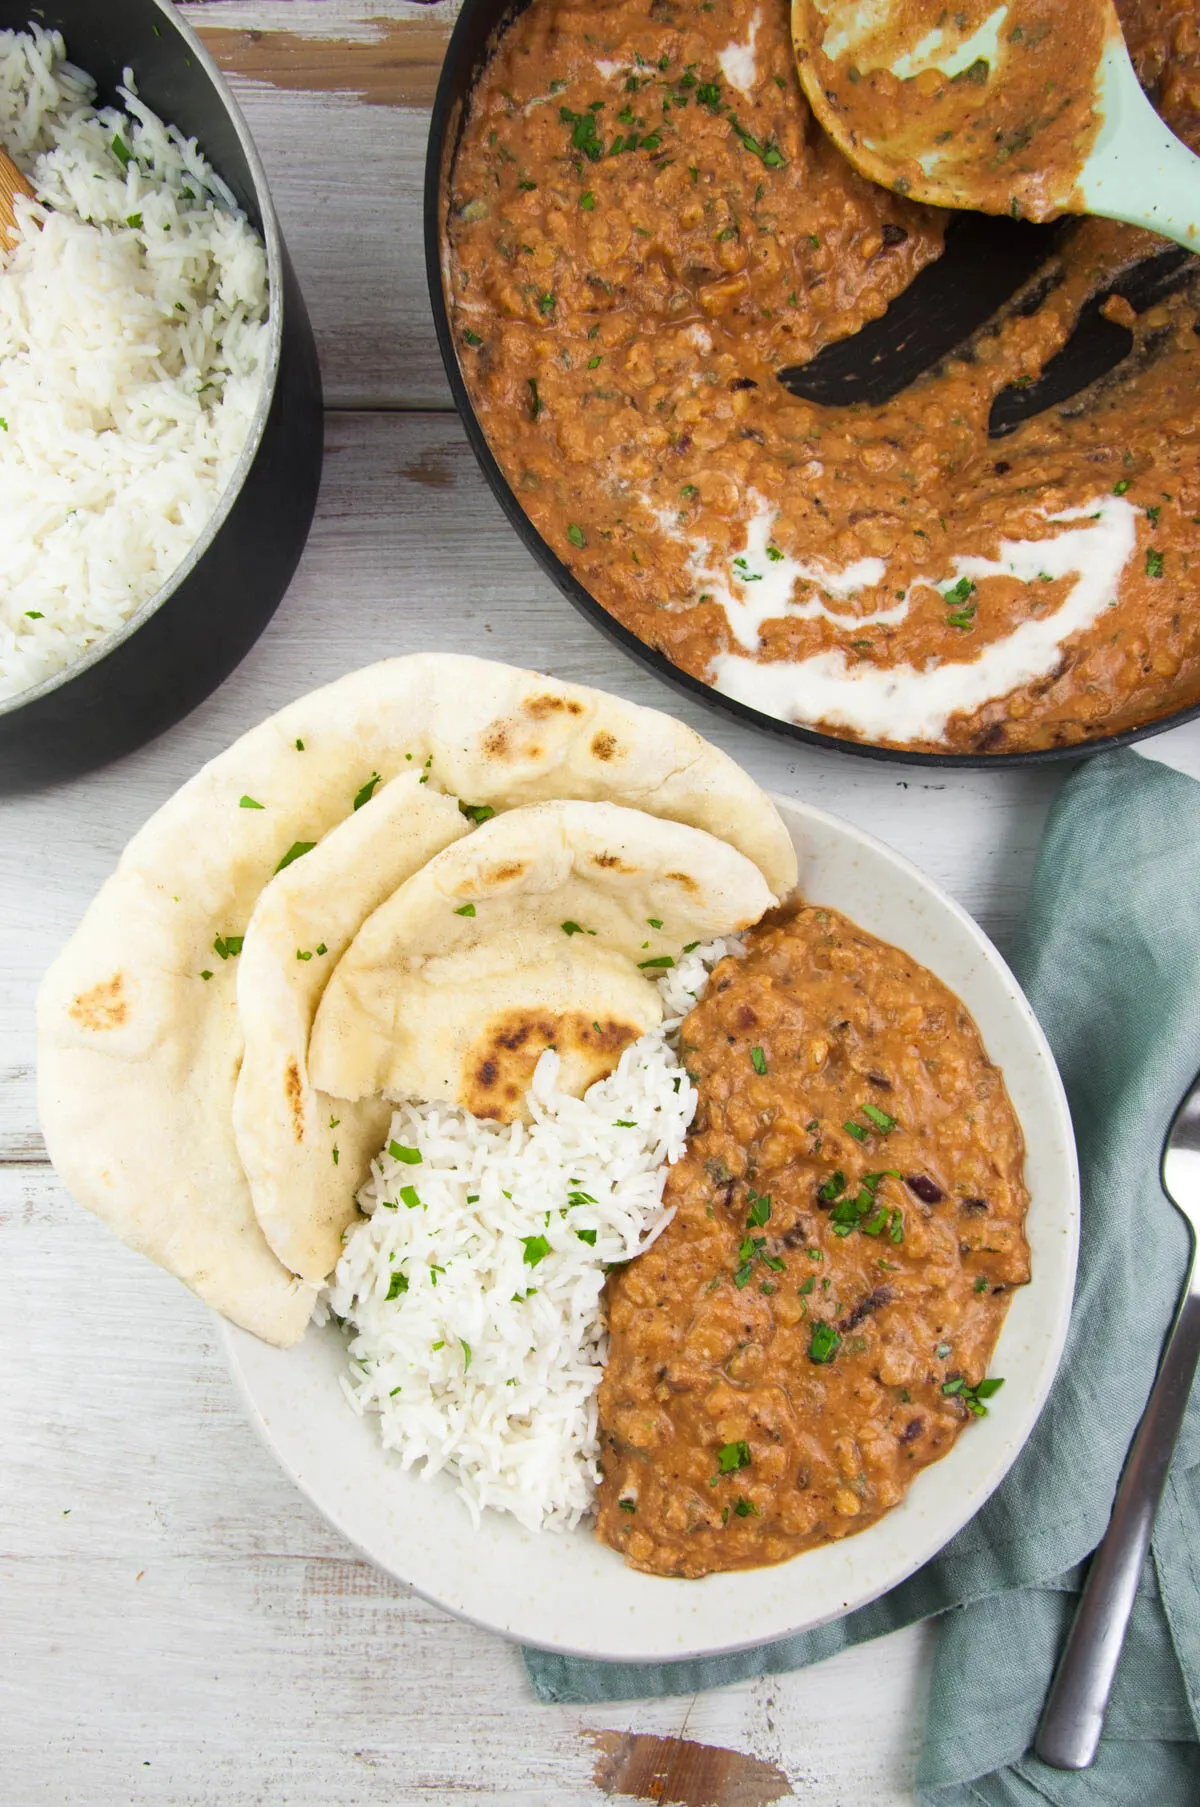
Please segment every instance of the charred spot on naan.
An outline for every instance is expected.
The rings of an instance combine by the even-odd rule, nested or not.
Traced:
[[[284,1090],[289,1120],[291,1124],[295,1141],[300,1144],[304,1139],[304,1090],[296,1059],[290,1058],[287,1063],[284,1078]]]
[[[499,862],[484,868],[472,877],[470,885],[459,894],[466,901],[471,901],[505,889],[520,880],[528,870],[528,861],[514,859]]]
[[[581,1091],[613,1071],[624,1049],[641,1035],[644,1026],[609,1017],[596,1019],[580,1014],[515,1009],[494,1017],[470,1049],[464,1062],[460,1104],[477,1117],[508,1124],[522,1115],[524,1100],[541,1054],[548,1048],[556,1050],[580,1082]]]
[[[609,852],[603,852],[589,856],[592,863],[601,869],[620,872],[631,875],[636,874],[639,868],[622,860],[620,856]]]
[[[77,995],[67,1013],[86,1030],[99,1032],[119,1028],[128,1021],[130,1005],[125,990],[124,974],[119,971],[108,979]]]
[[[603,763],[610,763],[616,758],[619,752],[619,746],[614,734],[605,730],[601,730],[595,734],[591,742],[591,752],[594,758]]]
[[[585,705],[576,699],[569,699],[555,694],[546,693],[526,699],[522,706],[524,713],[536,720],[541,720],[564,712],[577,717],[585,713]]]

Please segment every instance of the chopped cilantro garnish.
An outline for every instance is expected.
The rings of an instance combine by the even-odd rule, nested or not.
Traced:
[[[859,1124],[850,1119],[842,1124],[843,1129],[857,1141],[864,1142],[869,1138],[869,1131]]]
[[[111,149],[123,168],[127,168],[132,159],[132,153],[119,134],[115,134],[111,141]]]
[[[332,1161],[334,1165],[338,1165],[340,1158],[338,1146],[335,1144],[332,1149],[331,1153],[332,1157]]]
[[[395,1269],[391,1274],[388,1290],[386,1296],[386,1301],[391,1302],[409,1291],[409,1279],[404,1273]]]
[[[368,779],[357,792],[353,800],[353,809],[356,811],[370,800],[376,788],[381,781],[379,772],[373,772]]]
[[[897,1119],[869,1102],[862,1106],[862,1112],[881,1133],[888,1134],[897,1126]]]
[[[807,1296],[811,1294],[815,1285],[815,1275],[809,1275],[805,1281],[798,1287],[797,1291],[800,1296]]]
[[[533,1267],[539,1264],[550,1251],[550,1244],[544,1236],[536,1235],[522,1238],[524,1254],[523,1259],[525,1264]]]
[[[647,918],[646,920],[649,926],[657,930],[661,930],[663,926],[662,919]]]
[[[421,1207],[422,1202],[415,1188],[411,1185],[407,1185],[400,1188],[398,1194],[401,1201],[409,1210]]]
[[[468,819],[479,825],[492,818],[496,812],[492,806],[485,804],[470,804],[460,801],[458,805],[459,811]]]
[[[413,1165],[422,1164],[423,1157],[418,1149],[401,1144],[393,1139],[388,1142],[388,1154],[392,1159],[407,1165]]]
[[[636,1513],[637,1508],[635,1500],[631,1498],[621,1498],[618,1502],[619,1508],[623,1511],[629,1513]]]
[[[218,934],[214,939],[213,949],[223,961],[240,954],[244,941],[244,936],[222,936]]]
[[[477,914],[475,905],[471,903],[467,903],[455,910],[455,914],[465,918],[474,918]]]
[[[1159,549],[1149,548],[1146,554],[1145,569],[1146,575],[1156,578],[1161,578],[1164,573],[1164,555]]]
[[[583,549],[587,544],[585,535],[582,528],[576,523],[572,522],[567,526],[567,538],[576,548]]]
[[[32,610],[25,611],[26,618],[37,620],[44,618],[44,611]],[[0,425],[4,425],[1,420]]]
[[[735,1472],[751,1464],[751,1452],[747,1441],[741,1440],[722,1446],[717,1453],[718,1469],[720,1474]]]
[[[531,418],[534,422],[538,421],[542,406],[540,398],[537,380],[529,377],[527,384],[530,394],[530,410]]]
[[[579,924],[571,920],[566,920],[561,923],[561,929],[568,937],[585,932]]]
[[[734,1512],[738,1517],[761,1516],[757,1508],[743,1496],[739,1496],[733,1507]]]
[[[772,139],[764,143],[756,138],[734,118],[729,121],[733,131],[740,141],[744,149],[758,157],[767,168],[778,169],[786,166],[787,159],[777,144]]]
[[[638,963],[640,969],[663,969],[672,968],[675,963],[673,957],[664,955],[648,959]]]
[[[276,874],[283,870],[296,860],[311,850],[317,843],[298,841],[293,843],[280,860],[275,870]]]
[[[211,980],[213,974],[210,969],[205,969],[200,972],[200,977],[205,981]]]
[[[468,346],[477,347],[482,344],[482,336],[469,329],[464,329],[463,337]]]
[[[597,1231],[594,1229],[577,1230],[575,1232],[577,1239],[586,1244],[593,1247],[595,1246],[597,1235]]]
[[[942,1385],[942,1394],[961,1399],[971,1414],[981,1418],[987,1415],[987,1408],[983,1401],[993,1396],[1005,1382],[999,1377],[984,1378],[974,1387],[970,1386],[962,1376],[957,1376]]]
[[[598,135],[596,113],[603,103],[596,103],[595,109],[584,113],[576,113],[564,106],[560,106],[559,117],[563,123],[572,125],[571,148],[582,152],[591,162],[599,161],[604,155],[604,142]]]
[[[838,1169],[818,1190],[818,1198],[825,1203],[830,1203],[837,1199],[845,1189],[846,1181],[845,1173]]]
[[[460,1344],[463,1351],[464,1361],[464,1372],[470,1368],[472,1357],[472,1351],[470,1346],[465,1339],[459,1338]]]
[[[808,1352],[810,1361],[820,1364],[827,1363],[833,1359],[841,1345],[841,1338],[831,1323],[820,1321],[813,1326]]]
[[[143,216],[141,212],[135,212],[126,217],[126,225],[136,230],[142,229],[144,224]]]
[[[1117,496],[1124,495],[1128,490],[1130,486],[1129,480],[1125,479],[1120,479],[1113,487],[1112,493]]]
[[[587,190],[581,194],[579,203],[581,210],[588,211],[594,210],[596,202],[594,192]]]
[[[294,743],[295,749],[301,751],[305,750],[305,744],[302,738],[297,738]]]
[[[313,957],[311,951],[305,951],[296,949],[296,960],[306,962],[310,961]]]
[[[756,1045],[750,1049],[751,1064],[758,1075],[766,1075],[768,1071],[767,1059],[761,1046]]]
[[[248,795],[243,795],[239,801],[239,807],[245,809],[250,809],[261,810],[264,806],[259,802]]]
[[[987,1277],[983,1275],[979,1275],[975,1280],[973,1290],[977,1295],[987,1291],[989,1283]]]
[[[748,1226],[761,1227],[768,1222],[771,1212],[771,1200],[769,1195],[758,1195],[750,1192],[748,1201],[750,1206],[747,1222]]]

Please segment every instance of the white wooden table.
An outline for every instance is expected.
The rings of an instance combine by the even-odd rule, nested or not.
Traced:
[[[578,1807],[610,1797],[595,1733],[648,1733],[726,1748],[774,1766],[810,1807],[882,1807],[911,1800],[931,1640],[921,1628],[803,1672],[685,1699],[581,1710],[537,1705],[514,1647],[444,1615],[369,1568],[295,1493],[241,1417],[207,1311],[170,1279],[123,1249],[69,1199],[46,1164],[34,1110],[32,1004],[38,978],[136,826],[209,756],[292,696],[385,654],[426,649],[468,650],[605,686],[685,718],[729,750],[764,783],[807,798],[873,831],[925,867],[1005,945],[1023,903],[1043,815],[1066,772],[932,773],[814,752],[731,725],[652,679],[577,617],[535,567],[492,502],[449,405],[425,298],[419,204],[426,116],[451,7],[394,0],[201,0],[184,8],[228,69],[258,140],[318,335],[329,407],[326,472],[315,528],[296,581],[265,636],[221,691],[170,735],[105,771],[0,808],[0,1799],[5,1807],[111,1807],[129,1802],[307,1807],[510,1802]],[[703,1785],[704,1757],[677,1748],[663,1799],[746,1807],[777,1798],[762,1763],[730,1764],[721,1786]],[[1171,737],[1194,752],[1200,739],[1188,728]]]

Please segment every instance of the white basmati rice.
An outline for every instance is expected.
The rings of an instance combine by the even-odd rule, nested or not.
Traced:
[[[264,381],[269,349],[267,273],[264,247],[196,146],[138,101],[127,70],[122,110],[95,108],[92,79],[66,62],[62,36],[31,25],[27,32],[0,31],[0,141],[32,182],[38,202],[19,204],[21,239],[11,254],[0,254],[0,697],[16,694],[56,671],[124,622],[178,567],[209,521],[246,441]]]
[[[498,1126],[446,1105],[405,1103],[393,1115],[387,1149],[359,1198],[368,1219],[355,1227],[316,1315],[323,1321],[327,1309],[347,1323],[351,1364],[342,1386],[354,1411],[378,1413],[382,1440],[406,1468],[422,1463],[424,1478],[448,1468],[476,1523],[483,1507],[506,1509],[531,1528],[575,1526],[592,1505],[599,1453],[595,1397],[607,1348],[602,1296],[607,1266],[632,1259],[652,1242],[672,1216],[661,1204],[667,1166],[682,1155],[697,1096],[671,1045],[681,1019],[706,982],[709,966],[740,943],[718,941],[688,953],[660,982],[668,1019],[625,1051],[615,1072],[575,1100],[556,1090],[559,1057],[548,1050],[538,1062],[531,1093],[532,1123]]]

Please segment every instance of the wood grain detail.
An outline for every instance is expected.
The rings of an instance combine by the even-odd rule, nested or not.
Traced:
[[[223,71],[282,90],[353,95],[366,104],[391,107],[428,107],[432,104],[449,35],[448,26],[409,19],[373,20],[374,36],[344,40],[317,37],[284,30],[246,29],[199,24],[198,34]]]
[[[667,1806],[672,1802],[684,1807],[768,1807],[777,1801],[796,1798],[787,1776],[778,1766],[753,1755],[691,1740],[609,1730],[590,1730],[583,1732],[597,1750],[593,1779],[604,1795],[631,1797]]]

